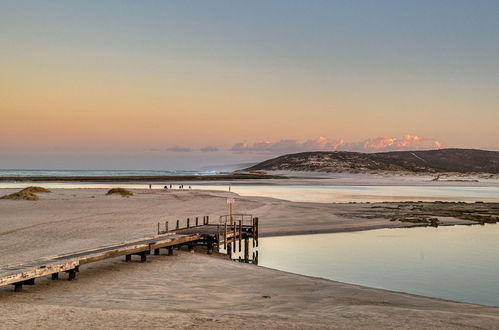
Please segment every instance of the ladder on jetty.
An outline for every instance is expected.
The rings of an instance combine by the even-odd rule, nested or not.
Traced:
[[[50,275],[53,280],[58,279],[61,272],[68,273],[68,280],[74,280],[81,265],[121,256],[125,256],[125,261],[132,261],[132,255],[139,255],[141,262],[145,262],[148,254],[159,255],[162,248],[167,249],[167,254],[171,256],[175,247],[179,248],[184,245],[188,246],[189,251],[193,251],[195,245],[206,245],[208,254],[213,253],[214,246],[220,253],[222,244],[232,260],[232,251],[236,253],[236,242],[239,241],[239,251],[241,251],[241,241],[245,240],[245,262],[249,262],[249,239],[253,237],[253,247],[258,244],[258,218],[245,215],[241,217],[234,215],[238,220],[229,225],[226,217],[220,217],[219,223],[209,224],[209,216],[204,216],[200,224],[197,216],[192,223],[187,217],[186,226],[181,227],[178,219],[175,228],[171,230],[168,229],[168,222],[165,223],[165,230],[161,232],[158,223],[158,235],[101,247],[39,259],[23,264],[0,266],[0,286],[13,285],[16,292],[22,291],[22,285],[35,285],[35,279]]]

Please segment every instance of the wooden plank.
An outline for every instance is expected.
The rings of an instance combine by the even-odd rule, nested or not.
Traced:
[[[22,272],[18,272],[8,275],[3,275],[0,279],[0,286],[2,286],[19,282],[38,277],[46,276],[51,274],[76,268],[80,264],[75,260],[53,263],[39,267],[34,267],[30,269],[23,270]]]

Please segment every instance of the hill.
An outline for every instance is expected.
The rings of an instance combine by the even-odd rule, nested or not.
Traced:
[[[357,173],[377,171],[389,171],[398,172],[405,171],[423,173],[455,172],[464,173],[486,173],[499,174],[499,152],[471,149],[453,149],[447,149],[416,151],[403,151],[372,153],[346,152],[345,151],[325,152],[321,151],[290,154],[264,161],[246,169],[247,171],[268,170],[311,171],[334,172],[352,172]]]

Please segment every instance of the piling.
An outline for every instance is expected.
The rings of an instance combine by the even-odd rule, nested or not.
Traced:
[[[244,240],[244,262],[247,263],[249,262],[249,238],[246,236]]]
[[[217,232],[216,236],[217,250],[218,253],[220,250],[220,224],[217,224]]]
[[[225,222],[224,237],[224,249],[227,249],[227,222]]]
[[[258,225],[259,227],[259,220],[257,216],[255,219],[255,230],[254,239],[256,242],[256,247],[258,247],[258,234],[259,230]]]
[[[232,241],[234,242],[233,249],[234,254],[236,251],[236,236],[237,238],[236,233],[236,223],[234,220],[233,225],[233,237]]]
[[[241,246],[242,242],[241,244],[242,236],[242,220],[239,220],[239,232],[238,237],[239,249],[239,253],[241,250]]]

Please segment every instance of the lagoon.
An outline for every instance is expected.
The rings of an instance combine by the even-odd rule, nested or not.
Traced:
[[[438,227],[386,229],[356,232],[259,238],[259,265],[289,272],[378,288],[458,301],[499,306],[499,225],[486,225]]]

